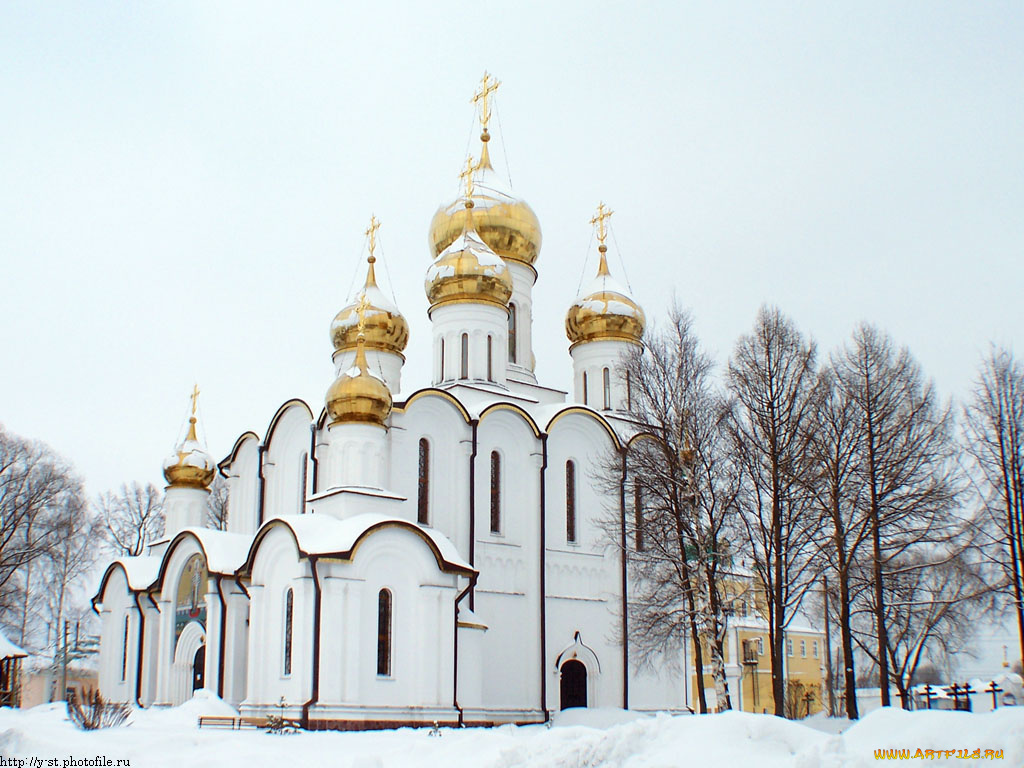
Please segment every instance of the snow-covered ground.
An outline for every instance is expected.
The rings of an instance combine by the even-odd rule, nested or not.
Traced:
[[[703,716],[643,716],[617,710],[576,710],[560,714],[553,728],[538,726],[456,730],[442,729],[438,738],[425,729],[377,732],[270,734],[259,731],[198,730],[199,714],[231,714],[232,710],[218,699],[196,699],[176,709],[136,711],[129,726],[93,732],[79,732],[66,718],[62,704],[47,704],[27,711],[0,709],[0,765],[11,765],[10,758],[24,759],[27,767],[68,768],[67,758],[94,760],[97,756],[135,768],[154,766],[218,767],[231,766],[336,766],[340,768],[432,767],[569,768],[597,767],[650,768],[705,765],[816,768],[834,768],[876,765],[875,749],[909,750],[910,761],[938,765],[964,765],[955,753],[935,759],[925,750],[982,750],[1003,750],[1003,758],[984,760],[985,764],[1024,767],[1024,706],[983,714],[930,711],[911,713],[891,709],[875,711],[854,725],[818,717],[800,724],[762,715],[739,713]]]

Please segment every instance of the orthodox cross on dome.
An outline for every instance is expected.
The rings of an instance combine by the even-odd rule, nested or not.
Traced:
[[[607,208],[603,202],[600,202],[595,215],[589,222],[596,227],[597,236],[600,244],[600,249],[603,253],[607,249],[605,243],[607,236],[607,230],[606,221],[613,215],[613,211]]]
[[[480,163],[475,163],[471,154],[467,158],[465,167],[460,174],[460,179],[464,181],[465,187],[465,195],[467,202],[467,207],[472,207],[472,198],[474,187],[473,175],[481,167]]]
[[[365,317],[366,309],[371,305],[365,293],[361,297],[357,307],[357,314],[358,320],[357,329],[358,331],[355,364],[359,371],[365,375],[368,371],[368,367],[364,351],[365,343],[365,327],[366,319]]]
[[[375,262],[375,249],[377,244],[376,235],[380,227],[380,222],[376,219],[375,215],[371,215],[371,220],[370,225],[364,233],[368,238],[368,243],[369,255],[368,260],[371,264]]]
[[[200,391],[197,383],[196,383],[191,394],[191,413],[192,417],[196,417],[197,407],[197,402]]]
[[[357,329],[361,340],[364,335],[366,318],[365,317],[366,309],[371,305],[365,293],[360,298],[359,302],[357,305],[357,314],[358,320]]]
[[[491,102],[490,95],[496,91],[501,84],[500,82],[493,78],[485,71],[481,81],[480,89],[476,92],[470,102],[479,106],[480,112],[480,120],[483,132],[488,133],[488,125],[491,115]]]

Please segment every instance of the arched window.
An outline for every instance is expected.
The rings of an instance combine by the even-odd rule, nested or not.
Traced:
[[[420,438],[419,443],[418,484],[418,522],[425,525],[429,523],[429,476],[430,468],[429,443],[426,438]]]
[[[129,617],[127,614],[124,621],[123,636],[121,681],[126,681],[129,634]]]
[[[603,393],[604,409],[606,410],[611,408],[610,377],[610,372],[608,368],[604,368],[602,376],[603,378]]]
[[[443,337],[440,341],[440,375],[439,380],[444,382],[445,378],[445,343]]]
[[[487,341],[487,381],[494,381],[493,374],[493,357],[492,353],[493,341],[493,337],[488,334]]]
[[[388,589],[381,589],[378,598],[377,658],[377,674],[381,676],[391,676],[391,634],[392,612],[392,595]]]
[[[642,484],[638,481],[634,481],[634,515],[635,537],[635,549],[638,551],[644,551],[644,539],[643,535],[644,529],[643,498],[643,491]]]
[[[631,393],[631,378],[629,373],[627,371],[626,376],[626,398],[627,410],[632,410]]]
[[[469,371],[469,341],[468,334],[462,334],[461,339],[461,361],[460,378],[467,379],[469,376],[468,369]]]
[[[283,667],[283,674],[288,677],[291,674],[292,666],[292,648],[294,596],[291,587],[285,592],[284,617]]]
[[[508,361],[515,364],[517,360],[517,309],[515,304],[509,304],[508,334]]]
[[[490,499],[490,529],[491,533],[500,533],[501,529],[501,477],[500,456],[497,451],[492,451],[491,456]]]
[[[568,460],[565,466],[566,500],[566,541],[571,543],[576,541],[576,476],[574,461]]]
[[[582,393],[583,397],[582,399],[584,405],[588,404],[588,377],[585,371],[582,374]]]

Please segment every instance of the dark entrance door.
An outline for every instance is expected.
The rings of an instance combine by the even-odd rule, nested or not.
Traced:
[[[195,653],[193,665],[193,673],[192,688],[193,692],[204,687],[205,675],[205,645],[201,645]]]
[[[561,710],[574,707],[587,707],[587,674],[585,665],[577,660],[568,660],[561,666],[560,689]]]

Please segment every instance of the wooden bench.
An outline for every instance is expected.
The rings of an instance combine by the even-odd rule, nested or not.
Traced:
[[[198,724],[200,728],[223,728],[232,730],[253,729],[258,729],[264,727],[264,723],[254,719],[228,716],[200,716],[198,719]]]

